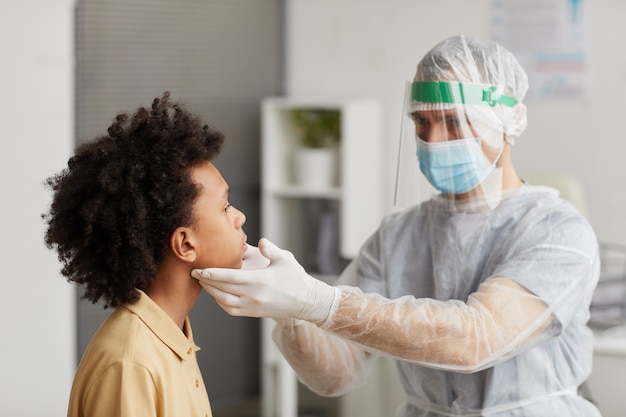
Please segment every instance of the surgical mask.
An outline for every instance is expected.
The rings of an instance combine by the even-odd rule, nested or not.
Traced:
[[[441,142],[427,142],[418,138],[417,155],[420,169],[432,186],[442,192],[455,194],[464,193],[478,186],[495,168],[495,163],[488,164],[482,150],[479,138],[471,138],[445,141]]]

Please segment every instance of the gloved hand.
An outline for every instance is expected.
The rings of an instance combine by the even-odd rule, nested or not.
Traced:
[[[253,270],[267,267],[269,264],[269,259],[263,256],[260,251],[259,248],[249,244],[247,244],[247,248],[242,261],[242,265],[241,269]]]
[[[332,316],[339,300],[340,290],[310,276],[296,260],[292,253],[281,249],[263,237],[259,242],[260,255],[269,259],[269,266],[259,269],[239,269],[209,268],[201,270],[193,270],[191,274],[217,302],[226,312],[233,316],[266,317],[278,319],[293,318],[309,321],[321,325]],[[251,252],[251,259],[259,259],[251,248],[246,253]]]

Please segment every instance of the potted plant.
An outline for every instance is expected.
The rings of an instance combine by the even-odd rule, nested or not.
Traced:
[[[341,136],[341,125],[340,112],[337,110],[317,108],[297,108],[290,110],[290,116],[297,134],[300,140],[300,145],[296,151],[295,167],[296,181],[301,185],[308,188],[326,188],[336,185],[337,180],[337,154]]]

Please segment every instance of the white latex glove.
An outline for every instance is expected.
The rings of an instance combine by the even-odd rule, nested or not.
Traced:
[[[191,275],[198,280],[203,287],[227,313],[234,316],[265,317],[279,319],[294,318],[308,321],[322,325],[332,316],[339,300],[340,290],[310,276],[296,260],[292,253],[281,249],[263,237],[259,242],[260,255],[269,259],[269,266],[258,269],[248,269],[247,266],[240,269],[210,268],[192,271]],[[252,265],[252,259],[260,259],[253,249],[249,249]]]
[[[262,255],[258,247],[252,246],[254,245],[247,244],[247,248],[242,260],[242,264],[241,269],[251,270],[263,268],[268,267],[270,260]]]

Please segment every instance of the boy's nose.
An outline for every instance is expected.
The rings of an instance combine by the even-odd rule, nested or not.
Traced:
[[[238,221],[238,226],[240,227],[244,225],[247,219],[244,213],[238,210],[237,211],[239,212]]]

